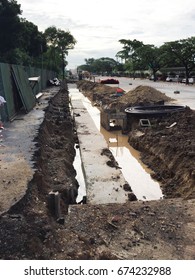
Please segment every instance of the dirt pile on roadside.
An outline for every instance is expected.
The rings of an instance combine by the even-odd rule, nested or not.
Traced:
[[[137,105],[145,105],[161,103],[168,102],[172,101],[172,99],[168,97],[163,93],[157,90],[152,87],[148,86],[141,86],[141,85],[128,92],[124,95],[119,98],[119,102],[123,104],[128,104],[128,106]]]
[[[77,85],[80,91],[90,99],[98,104],[105,105],[111,109],[116,108],[121,111],[122,111],[127,107],[138,105],[144,105],[163,104],[174,100],[168,97],[163,93],[149,86],[139,86],[121,96],[116,96],[117,87],[113,86],[109,86],[84,80],[78,82]]]
[[[127,107],[136,106],[144,106],[158,104],[164,104],[164,103],[173,101],[174,100],[168,97],[163,93],[149,86],[141,86],[141,85],[119,97],[117,99],[110,103],[108,107],[111,109],[116,108],[121,111],[124,111]]]
[[[113,87],[105,85],[96,82],[86,81],[88,80],[77,81],[77,86],[80,91],[91,100],[94,101],[100,101],[100,99],[103,103],[105,98],[106,101],[112,94],[116,93],[116,91],[117,87]]]

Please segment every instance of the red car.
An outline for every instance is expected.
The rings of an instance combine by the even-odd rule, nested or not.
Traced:
[[[100,83],[103,84],[119,84],[119,81],[117,80],[112,78],[108,78],[108,79],[101,80]]]

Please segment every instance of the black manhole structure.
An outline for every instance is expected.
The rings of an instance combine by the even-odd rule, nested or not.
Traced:
[[[186,109],[186,106],[176,105],[152,105],[150,106],[141,106],[129,107],[125,109],[125,112],[129,114],[140,115],[164,115],[173,113],[183,111]]]
[[[173,105],[149,105],[147,106],[141,106],[129,107],[125,109],[126,114],[127,118],[127,130],[133,130],[138,128],[139,127],[145,128],[151,126],[150,123],[153,124],[155,119],[159,119],[169,118],[169,116],[177,112],[181,112],[185,110],[187,106]],[[145,124],[147,121],[147,125]]]

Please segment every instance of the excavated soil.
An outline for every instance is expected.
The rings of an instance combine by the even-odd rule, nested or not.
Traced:
[[[152,177],[160,182],[163,193],[165,197],[170,198],[180,197],[187,198],[195,198],[195,112],[187,107],[183,112],[167,114],[167,116],[155,117],[150,120],[152,126],[148,128],[138,126],[135,126],[133,130],[129,131],[129,144],[141,152],[142,161],[149,166],[152,171],[153,169]],[[110,108],[121,111],[130,106],[153,105],[167,103],[172,103],[174,100],[168,97],[163,93],[149,86],[139,86],[113,101],[111,96],[113,92],[109,92],[106,85],[104,90],[101,84],[85,81],[80,81],[77,86],[92,100],[98,95],[98,100],[108,101],[106,108]],[[116,88],[111,87],[112,90],[116,92]]]
[[[178,113],[174,113],[167,118],[159,118],[155,120],[155,124],[149,129],[140,129],[135,131],[129,132],[129,143],[136,149],[142,152],[142,159],[154,172],[151,176],[160,182],[164,195],[168,198],[182,197],[183,198],[195,198],[195,112],[189,108],[186,108],[185,111]]]
[[[76,173],[73,167],[75,153],[74,144],[78,142],[73,120],[70,113],[68,92],[66,84],[50,101],[45,113],[45,118],[40,128],[36,140],[38,149],[34,156],[36,171],[25,196],[7,212],[0,217],[0,259],[88,259],[92,260],[99,259],[195,259],[195,242],[194,235],[195,219],[194,168],[194,133],[195,117],[194,112],[189,109],[178,116],[174,114],[169,121],[160,121],[158,127],[144,130],[141,137],[132,134],[129,139],[130,143],[141,151],[144,160],[155,171],[154,176],[161,181],[167,198],[159,201],[143,201],[128,202],[124,204],[109,204],[101,205],[75,204],[79,185],[75,179]],[[49,209],[49,192],[60,192],[61,197],[59,202],[61,210],[60,219]],[[171,128],[165,128],[174,122],[178,124]],[[99,97],[95,102],[101,101],[101,93]],[[91,90],[86,89],[88,95]],[[105,86],[101,85],[103,91]],[[106,97],[104,102],[110,98]]]
[[[114,86],[109,86],[100,84],[85,80],[77,82],[78,87],[90,100],[94,102],[98,105],[106,105],[107,108],[112,108],[122,111],[127,107],[139,105],[144,105],[163,104],[174,100],[159,91],[149,86],[139,86],[123,95],[118,97],[115,95],[118,87]]]

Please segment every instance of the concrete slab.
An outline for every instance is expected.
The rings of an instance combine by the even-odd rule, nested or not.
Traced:
[[[126,182],[120,169],[118,169],[111,167],[106,164],[109,159],[106,155],[101,155],[103,148],[108,148],[105,139],[97,128],[93,120],[83,102],[84,96],[75,88],[70,88],[69,90],[71,98],[72,108],[75,116],[75,120],[78,137],[79,139],[81,156],[83,165],[86,184],[87,201],[91,204],[119,203],[123,203],[128,200],[127,192],[124,191],[123,186]]]

